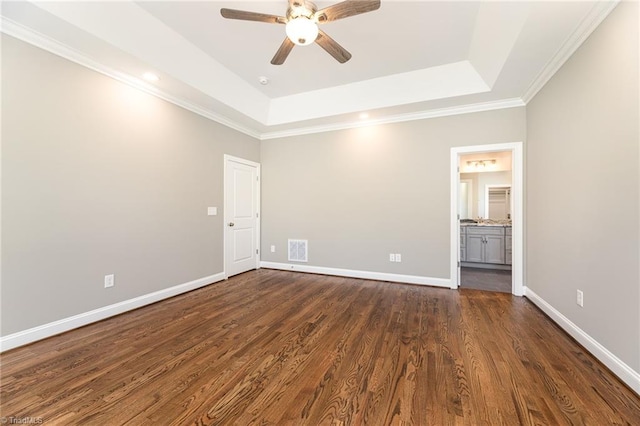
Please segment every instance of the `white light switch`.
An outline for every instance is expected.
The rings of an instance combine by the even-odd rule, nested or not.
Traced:
[[[217,214],[217,207],[208,207],[207,210],[207,214],[210,216],[216,216]]]

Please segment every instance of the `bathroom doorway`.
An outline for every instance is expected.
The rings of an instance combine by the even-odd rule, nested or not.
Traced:
[[[452,148],[452,288],[468,288],[489,291],[506,292],[518,295],[523,295],[522,275],[522,143]]]

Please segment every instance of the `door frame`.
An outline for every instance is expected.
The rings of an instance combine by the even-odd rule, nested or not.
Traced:
[[[228,196],[227,191],[227,177],[228,163],[232,161],[238,163],[256,168],[257,184],[256,182],[256,207],[257,211],[256,226],[256,240],[255,242],[257,250],[256,257],[256,269],[259,269],[261,261],[260,260],[261,248],[260,244],[261,228],[261,178],[261,167],[260,163],[226,154],[224,154],[223,181],[223,221],[222,225],[223,229],[223,269],[224,279],[228,279],[227,256],[227,233],[229,230],[228,224],[230,220],[227,215],[228,213],[226,208]]]
[[[511,193],[513,209],[512,214],[512,294],[519,296],[524,296],[524,212],[523,208],[524,192],[524,179],[523,142],[518,142],[456,147],[451,148],[450,164],[451,200],[451,223],[450,236],[451,246],[450,259],[451,289],[458,289],[460,284],[460,228],[457,216],[458,212],[459,160],[460,155],[465,154],[501,151],[510,151],[512,155],[512,172]]]

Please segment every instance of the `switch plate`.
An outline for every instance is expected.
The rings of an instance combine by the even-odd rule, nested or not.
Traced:
[[[396,263],[397,262],[401,262],[402,260],[401,254],[395,254]]]
[[[583,307],[583,293],[581,290],[577,290],[577,298],[576,303],[581,307]]]
[[[217,214],[217,207],[209,207],[208,206],[207,211],[208,216],[216,216]]]
[[[276,248],[275,245],[271,245],[270,248],[271,253],[275,253],[276,252]]]
[[[389,261],[392,262],[396,262],[396,259],[395,254],[391,253],[390,255],[389,253]]]
[[[115,282],[115,278],[114,274],[109,274],[111,275],[105,275],[104,280],[104,288],[109,288],[114,286]]]

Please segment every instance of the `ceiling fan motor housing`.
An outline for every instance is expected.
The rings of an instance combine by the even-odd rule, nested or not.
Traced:
[[[301,17],[305,17],[310,20],[314,20],[314,16],[317,11],[317,7],[314,3],[307,1],[303,2],[294,2],[287,10],[286,17],[290,20],[295,19]]]

